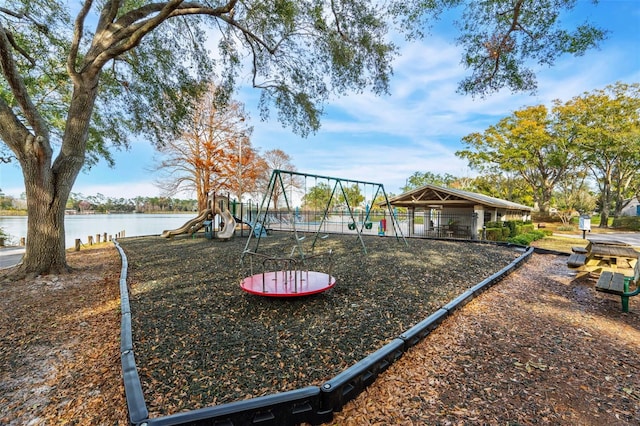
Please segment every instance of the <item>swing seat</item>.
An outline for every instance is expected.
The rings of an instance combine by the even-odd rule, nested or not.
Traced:
[[[256,223],[256,224],[253,230],[254,236],[257,237],[267,236],[269,234],[269,230],[263,227],[260,223]]]

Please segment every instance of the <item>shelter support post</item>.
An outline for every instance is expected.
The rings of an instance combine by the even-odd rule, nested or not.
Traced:
[[[485,224],[484,219],[484,207],[481,205],[474,205],[475,226],[473,226],[471,238],[474,239],[484,238],[483,232]]]
[[[414,207],[410,207],[409,209],[408,207],[408,227],[407,236],[411,236],[415,234],[415,209]]]

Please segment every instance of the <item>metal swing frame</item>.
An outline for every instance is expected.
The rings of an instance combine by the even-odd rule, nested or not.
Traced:
[[[267,190],[252,225],[252,230],[258,226],[262,229],[267,229],[266,223],[268,218],[269,208],[275,192],[279,184],[282,191],[288,215],[293,218],[292,223],[293,233],[296,245],[292,251],[292,256],[296,249],[302,260],[306,258],[301,242],[304,238],[299,236],[291,206],[283,179],[283,175],[288,176],[292,179],[296,176],[303,177],[305,181],[305,192],[306,190],[306,178],[325,179],[329,182],[335,182],[332,189],[331,194],[323,211],[322,218],[317,228],[312,245],[312,255],[317,241],[320,237],[321,230],[326,220],[332,201],[336,195],[336,191],[341,191],[347,207],[349,215],[353,224],[357,223],[353,208],[349,203],[344,184],[371,185],[376,188],[372,201],[372,205],[377,196],[382,192],[397,242],[402,240],[406,246],[409,246],[400,228],[397,218],[392,210],[383,184],[342,178],[275,169],[272,173]],[[257,253],[263,233],[250,232],[242,256],[242,260],[247,253]],[[361,234],[374,208],[369,208],[360,226],[356,226],[357,237],[361,244],[363,252],[367,255],[367,249]],[[252,238],[256,239],[254,250],[250,252],[249,248]]]

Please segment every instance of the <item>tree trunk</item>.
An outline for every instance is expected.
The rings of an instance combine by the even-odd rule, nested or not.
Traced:
[[[553,190],[553,187],[550,185],[545,185],[542,189],[542,198],[540,207],[541,211],[543,211],[545,215],[548,215],[549,213]]]
[[[70,105],[60,152],[52,165],[50,142],[40,136],[32,137],[26,142],[20,157],[27,198],[28,227],[25,253],[18,274],[34,275],[67,272],[69,268],[66,262],[64,216],[66,204],[74,183],[84,163],[90,121],[97,94],[98,76],[88,80],[79,79],[75,86]]]
[[[608,222],[610,210],[611,186],[608,182],[605,182],[602,189],[601,201],[600,222],[599,228],[608,228]]]
[[[66,262],[65,241],[64,212],[68,193],[62,196],[58,195],[52,185],[47,185],[37,179],[38,170],[29,170],[24,172],[25,176],[28,214],[28,222],[26,248],[21,267],[21,271],[27,274],[63,273],[69,270]]]

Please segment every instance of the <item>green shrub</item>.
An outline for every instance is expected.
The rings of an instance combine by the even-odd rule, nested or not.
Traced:
[[[511,238],[510,237],[508,241],[512,243],[527,246],[529,246],[531,242],[535,240],[532,234],[521,234]]]
[[[524,233],[508,239],[509,242],[516,244],[528,246],[534,241],[541,239],[545,237],[549,231],[543,230],[536,230],[534,229],[530,232]]]
[[[617,228],[622,228],[634,231],[640,231],[640,216],[622,216],[613,219],[612,227]]]
[[[514,220],[510,221],[490,221],[485,223],[486,229],[486,239],[492,241],[510,241],[511,238],[514,238],[522,234],[527,234],[536,231],[535,226],[531,221]],[[548,235],[552,235],[552,231],[549,231]],[[542,238],[543,234],[541,236],[536,239]]]
[[[544,238],[547,235],[544,230],[540,230],[532,229],[531,231],[526,234],[530,234],[534,235],[536,240]]]
[[[536,230],[535,226],[531,223],[526,223],[528,224],[524,224],[521,226],[521,230],[520,233],[528,233],[536,231]]]
[[[504,240],[503,235],[503,228],[499,227],[501,228],[486,228],[486,240],[491,241],[502,241]]]
[[[507,237],[511,236],[515,236],[518,234],[518,230],[517,230],[519,225],[518,224],[516,221],[506,221],[505,223],[505,227],[509,229],[509,234]]]

